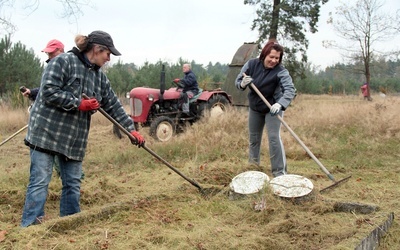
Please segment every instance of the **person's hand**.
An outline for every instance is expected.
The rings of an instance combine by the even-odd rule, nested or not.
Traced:
[[[282,107],[279,103],[276,103],[272,105],[270,109],[270,114],[273,116],[277,114],[278,114]]]
[[[26,97],[29,97],[31,93],[30,89],[25,87],[26,86],[22,86],[19,88],[22,95]]]
[[[31,93],[30,89],[26,88],[26,91],[22,93],[24,95],[22,96],[29,97]]]
[[[94,98],[90,98],[92,99],[82,99],[82,100],[78,108],[81,111],[86,111],[97,110],[100,106],[99,102]]]
[[[253,80],[251,76],[247,76],[246,74],[243,74],[244,76],[242,80],[240,85],[242,89],[245,89],[252,81],[253,83]]]
[[[181,83],[181,79],[177,78],[172,81],[177,85],[178,88],[184,88],[184,86],[182,82]]]
[[[134,130],[130,133],[135,139],[136,140],[131,140],[132,144],[138,145],[138,147],[140,147],[144,145],[145,141],[144,137],[141,135],[140,134],[138,131]]]

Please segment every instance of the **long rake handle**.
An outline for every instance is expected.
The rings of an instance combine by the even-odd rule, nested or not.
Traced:
[[[0,147],[1,146],[10,140],[24,130],[28,127],[28,124],[26,125],[20,129],[12,135],[6,139],[2,142],[0,143]]]
[[[286,128],[304,149],[308,154],[318,165],[321,169],[328,177],[328,178],[334,182],[336,182],[334,178],[330,173],[318,159],[308,148],[296,134],[283,119],[280,115],[276,115],[277,117]],[[250,87],[253,89],[269,108],[271,108],[271,105],[258,89],[253,83],[250,83]]]
[[[190,179],[183,174],[169,163],[145,145],[144,145],[140,147],[144,149],[156,158],[162,162],[168,167],[187,181],[199,189],[201,193],[203,193],[203,189],[198,183],[191,179]],[[132,140],[136,142],[136,138],[113,118],[106,112],[101,108],[97,110],[102,114],[115,125],[125,134]],[[90,98],[86,94],[82,94],[83,98],[88,99]]]

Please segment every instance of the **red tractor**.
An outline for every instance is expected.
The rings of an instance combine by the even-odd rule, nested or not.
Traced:
[[[188,115],[181,112],[181,107],[179,107],[178,101],[180,94],[180,89],[178,85],[165,90],[165,73],[163,64],[161,75],[160,89],[141,87],[134,88],[126,95],[129,99],[130,111],[130,115],[134,121],[136,129],[139,129],[139,124],[143,127],[150,127],[150,135],[160,141],[169,141],[175,133],[183,131],[183,128],[188,124],[192,124],[200,119],[204,115],[204,111],[208,110],[212,115],[226,110],[227,106],[232,104],[232,97],[225,92],[219,89],[211,90],[200,90],[199,94],[190,99],[190,114]]]

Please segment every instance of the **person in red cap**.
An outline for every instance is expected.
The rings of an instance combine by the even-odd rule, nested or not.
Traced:
[[[64,53],[64,44],[58,40],[57,39],[53,39],[48,42],[46,46],[41,52],[45,52],[48,56],[48,60],[47,58],[46,62],[47,63],[52,59],[60,54]],[[26,91],[22,92],[23,96],[28,97],[30,100],[35,101],[38,93],[39,91],[39,87],[31,89],[27,88],[26,87]]]
[[[48,60],[45,62],[48,62],[53,58],[62,53],[64,53],[64,47],[63,43],[56,39],[52,39],[54,40],[50,40],[47,45],[42,51],[43,52],[45,52],[48,56]]]
[[[30,111],[28,131],[25,140],[25,144],[30,147],[30,174],[21,221],[21,228],[41,223],[45,213],[44,209],[49,185],[52,175],[52,167],[53,161],[57,156],[61,172],[62,187],[59,213],[61,217],[75,214],[80,212],[80,198],[82,163],[85,155],[92,116],[100,107],[129,132],[133,136],[131,142],[139,147],[144,146],[145,140],[135,128],[134,122],[126,112],[114,91],[108,78],[101,68],[105,64],[110,60],[110,55],[121,55],[114,45],[111,36],[103,31],[94,31],[87,36],[81,35],[76,36],[75,41],[76,46],[71,50],[52,59],[44,71],[38,96]]]

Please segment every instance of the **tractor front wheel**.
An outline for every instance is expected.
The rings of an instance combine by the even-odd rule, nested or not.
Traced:
[[[170,118],[166,116],[160,116],[153,120],[150,125],[150,135],[157,140],[160,141],[164,142],[170,140],[175,133],[176,127],[174,121]]]

